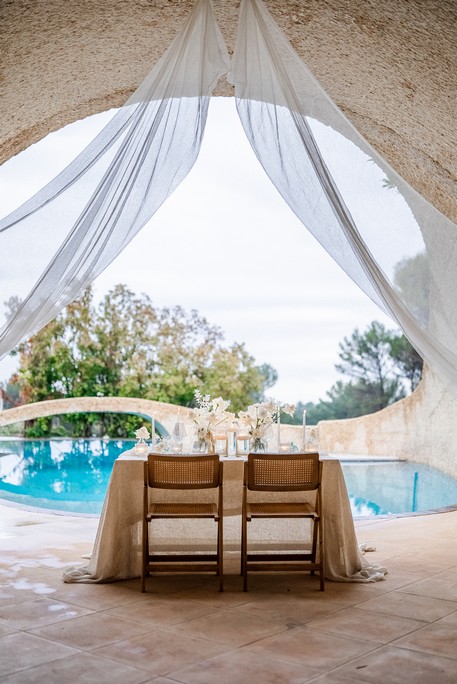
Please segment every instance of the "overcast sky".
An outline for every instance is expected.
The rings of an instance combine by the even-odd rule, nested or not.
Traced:
[[[126,249],[95,282],[96,294],[101,296],[117,283],[125,283],[136,293],[146,292],[157,307],[179,305],[188,310],[196,309],[224,331],[226,343],[243,342],[258,364],[268,362],[278,371],[278,383],[268,392],[277,399],[288,402],[315,401],[325,397],[326,392],[339,377],[334,368],[338,360],[338,344],[356,328],[364,330],[372,320],[379,320],[392,329],[398,329],[339,268],[293,214],[269,180],[252,152],[237,116],[233,98],[213,98],[201,153],[191,173]],[[105,113],[62,129],[0,167],[0,191],[2,215],[8,213],[41,187],[69,162],[105,123],[109,114]],[[0,379],[6,379],[14,367],[10,358],[0,362]]]

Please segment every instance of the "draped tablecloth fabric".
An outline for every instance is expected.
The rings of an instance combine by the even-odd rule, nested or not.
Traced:
[[[86,566],[70,568],[63,573],[64,582],[108,582],[138,577],[141,575],[142,501],[143,493],[143,461],[131,451],[125,453],[115,461],[102,511],[92,554],[89,562]],[[328,580],[355,582],[371,582],[383,579],[387,571],[379,565],[370,563],[361,553],[356,537],[349,499],[341,466],[339,460],[323,458],[323,475],[322,479],[324,536],[326,559],[326,576]],[[227,459],[224,463],[224,554],[234,548],[239,555],[239,545],[243,468],[243,459]],[[172,525],[165,534],[165,541],[182,545],[184,532],[180,532],[179,521],[162,521],[166,524]],[[191,544],[198,532],[195,519],[192,523],[192,532],[187,540]],[[299,526],[289,526],[287,537],[294,537],[293,531]],[[282,539],[277,537],[275,541],[280,544]]]

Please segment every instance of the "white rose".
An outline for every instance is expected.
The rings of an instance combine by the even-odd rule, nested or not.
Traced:
[[[135,437],[138,439],[145,439],[145,440],[149,439],[150,435],[148,429],[144,426],[139,429],[135,431]]]

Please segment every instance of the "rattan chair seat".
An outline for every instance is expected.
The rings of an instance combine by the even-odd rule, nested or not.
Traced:
[[[149,517],[201,517],[218,519],[218,513],[217,506],[212,503],[159,503],[151,505],[149,511]]]
[[[257,502],[247,504],[246,509],[246,513],[249,520],[252,517],[316,517],[316,512],[315,507],[306,502],[283,502],[279,503],[275,502]]]

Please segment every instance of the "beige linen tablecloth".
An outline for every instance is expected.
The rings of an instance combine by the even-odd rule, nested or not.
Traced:
[[[108,582],[141,576],[142,507],[143,485],[143,461],[132,451],[125,453],[115,461],[101,515],[92,555],[88,564],[78,568],[71,568],[64,572],[63,578],[65,582]],[[339,460],[323,458],[323,474],[322,478],[324,537],[326,556],[326,579],[338,581],[371,582],[383,579],[386,572],[385,568],[372,564],[361,554],[355,532],[349,499],[341,466]],[[242,486],[244,461],[238,458],[224,459],[224,558],[226,570],[232,565],[235,573],[239,570]],[[211,524],[215,531],[215,525],[207,521],[168,521],[162,521],[156,539],[166,547],[171,544],[173,548],[191,548],[192,543],[213,543]],[[250,533],[250,541],[259,546],[283,547],[289,548],[300,541],[303,530],[295,522],[292,526],[289,521],[280,521],[279,526],[259,527],[256,535]],[[185,528],[189,522],[193,526]]]

